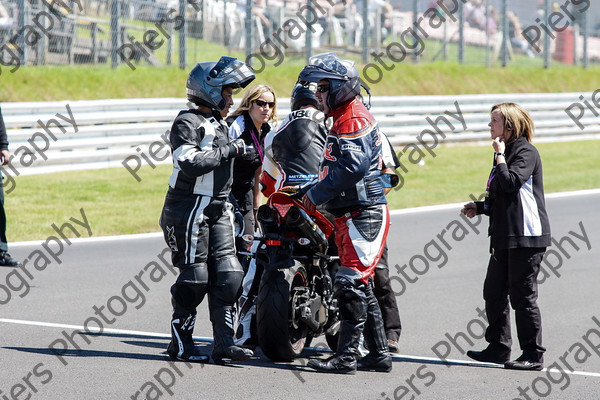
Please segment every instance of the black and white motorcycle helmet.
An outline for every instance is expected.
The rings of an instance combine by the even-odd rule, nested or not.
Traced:
[[[335,109],[350,101],[360,94],[361,83],[359,73],[353,61],[338,58],[333,52],[316,55],[310,58],[309,63],[300,73],[298,79],[300,83],[305,82],[318,82],[322,80],[328,80],[330,83],[330,89],[326,100],[327,106],[331,109]]]
[[[222,56],[218,62],[203,62],[199,63],[193,68],[189,74],[186,85],[187,99],[193,103],[221,111],[225,108],[226,102],[221,93],[224,86],[230,86],[234,88],[244,88],[255,79],[255,74],[251,67],[236,58],[228,56]]]
[[[299,110],[302,106],[311,105],[318,109],[319,102],[315,95],[314,90],[309,87],[300,84],[296,84],[291,94],[290,103],[291,111]]]

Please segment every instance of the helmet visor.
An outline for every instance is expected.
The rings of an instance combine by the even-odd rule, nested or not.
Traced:
[[[222,56],[221,58],[210,72],[208,77],[220,86],[244,87],[254,79],[255,75],[252,69],[248,65],[234,57],[226,56]]]
[[[326,80],[331,79],[343,81],[348,81],[351,77],[356,69],[353,61],[338,58],[334,53],[330,52],[331,53],[325,53],[314,56],[309,59],[309,65],[305,66],[301,72],[298,80],[300,83],[313,82],[317,82],[321,80]]]
[[[351,70],[354,64],[351,60],[347,60],[338,58],[333,52],[329,52],[313,56],[309,60],[309,65],[313,65],[325,71],[333,73],[344,77],[348,75],[348,71]]]

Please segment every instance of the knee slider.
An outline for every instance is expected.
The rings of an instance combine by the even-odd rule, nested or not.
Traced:
[[[206,263],[201,263],[199,264],[191,264],[185,267],[182,267],[179,275],[175,283],[170,290],[176,303],[186,308],[194,308],[201,303],[208,289],[208,269]]]
[[[225,304],[232,304],[237,300],[241,293],[243,277],[243,270],[237,258],[235,256],[222,260],[220,260],[216,266],[216,274],[211,280],[211,284],[210,293],[221,302]]]

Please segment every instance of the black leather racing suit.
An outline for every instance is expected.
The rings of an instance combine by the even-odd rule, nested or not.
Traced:
[[[169,181],[169,187],[160,219],[160,224],[166,241],[172,252],[172,262],[181,272],[171,289],[173,310],[172,325],[176,323],[179,330],[193,330],[196,309],[208,291],[210,316],[213,326],[215,349],[219,351],[233,345],[233,325],[234,304],[240,292],[243,272],[235,253],[232,205],[227,201],[232,181],[232,157],[229,145],[228,129],[218,113],[206,114],[196,110],[186,110],[179,113],[174,122],[169,136],[173,157],[173,172]]]
[[[275,132],[270,132],[265,139],[265,157],[263,161],[263,171],[261,175],[261,191],[268,196],[286,186],[293,186],[302,184],[316,179],[318,175],[318,166],[327,136],[327,130],[323,123],[325,114],[314,108],[305,108],[291,112]]]

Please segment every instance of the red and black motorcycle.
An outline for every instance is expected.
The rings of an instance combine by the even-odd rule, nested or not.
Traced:
[[[327,254],[329,247],[329,239],[335,227],[324,215],[317,211],[310,216],[300,202],[282,191],[271,195],[266,203],[259,208],[257,218],[263,233],[255,253],[257,270],[262,272],[257,298],[256,323],[258,341],[264,354],[271,359],[277,361],[291,361],[317,336],[325,334],[329,348],[336,348],[339,325],[337,301],[333,298],[333,279],[337,257]]]

